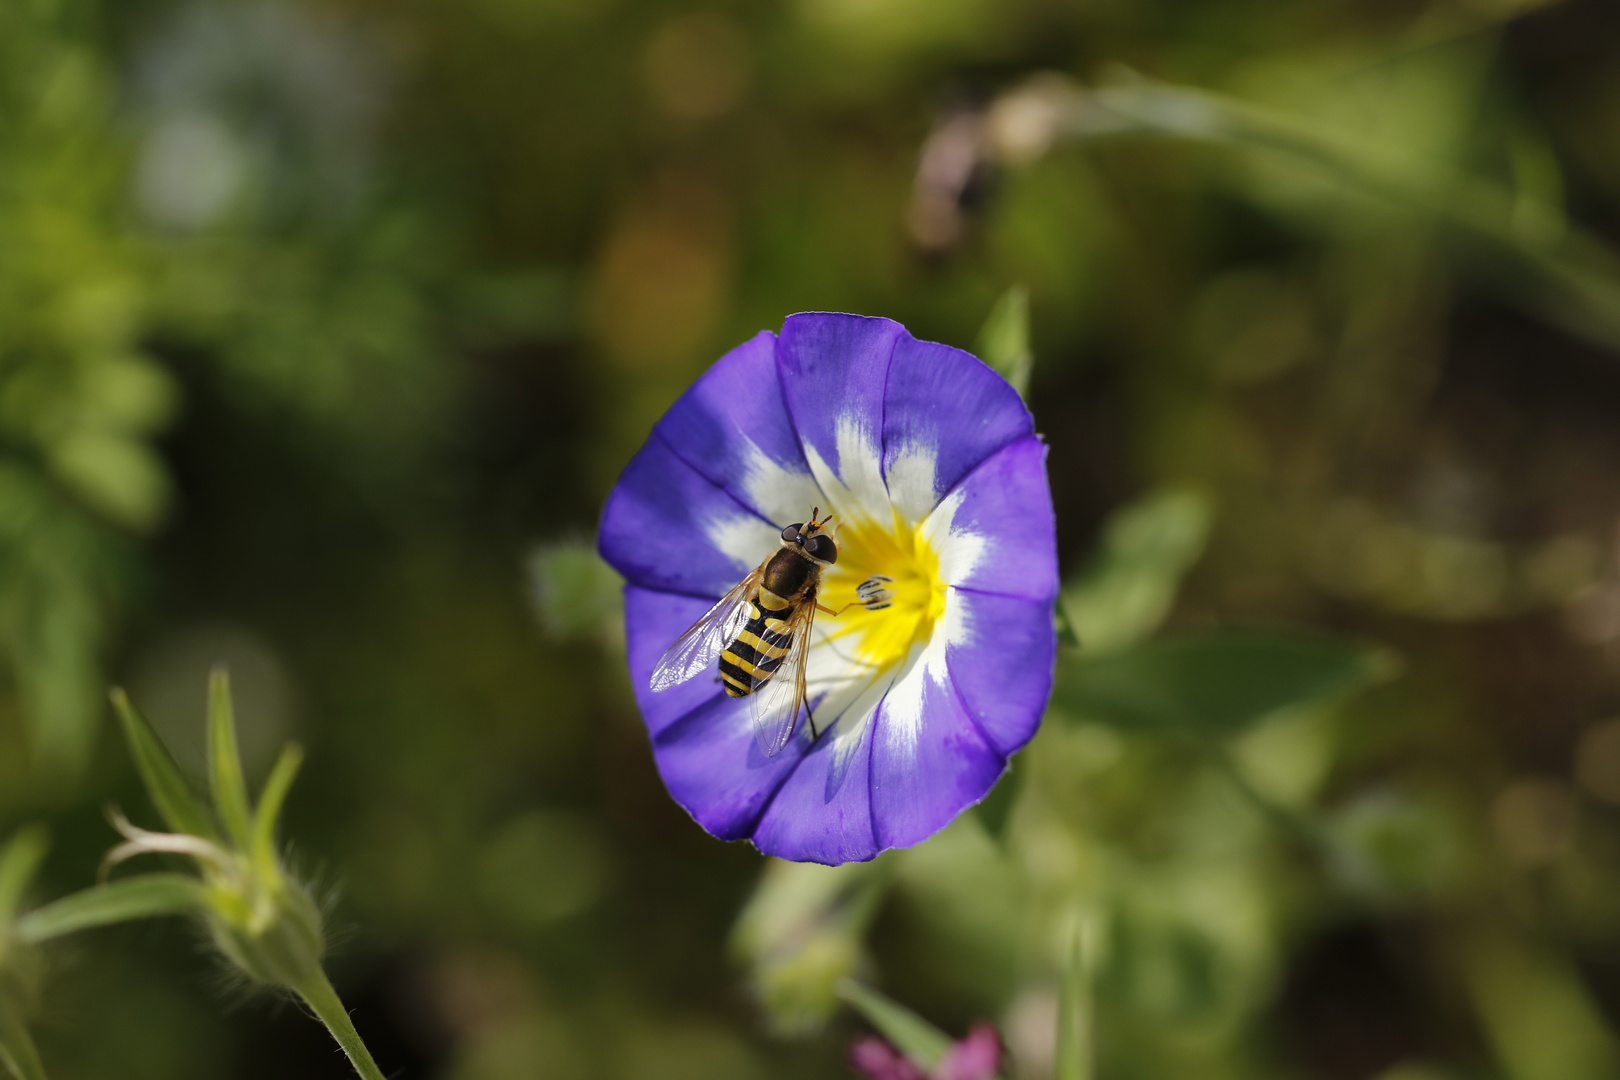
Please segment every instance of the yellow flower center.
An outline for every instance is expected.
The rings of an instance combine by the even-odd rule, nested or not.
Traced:
[[[818,625],[841,653],[847,649],[856,662],[882,671],[904,660],[914,645],[928,641],[945,608],[946,584],[940,579],[938,554],[917,527],[907,523],[897,511],[888,526],[860,517],[845,518],[837,528],[839,562],[824,572],[821,602],[835,610],[856,603],[836,619],[821,614]]]

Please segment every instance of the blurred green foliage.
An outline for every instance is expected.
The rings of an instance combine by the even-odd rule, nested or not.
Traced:
[[[182,769],[207,770],[201,673],[222,659],[234,670],[245,784],[260,788],[287,738],[309,746],[308,768],[286,815],[307,875],[334,885],[332,974],[378,1058],[402,1075],[468,1080],[838,1076],[858,1022],[837,995],[849,977],[950,1033],[988,1017],[1008,1042],[1010,1076],[1299,1080],[1556,1080],[1617,1075],[1620,1004],[1620,494],[1618,21],[1606,0],[1438,0],[1322,7],[1267,0],[1123,4],[1033,0],[790,0],[778,5],[597,0],[16,0],[0,7],[0,829],[43,818],[57,841],[36,876],[0,873],[0,910],[87,886],[107,840],[101,804],[142,805],[137,771],[108,737],[107,683],[129,684]],[[661,790],[623,672],[618,585],[588,542],[603,495],[664,407],[724,349],[809,308],[890,315],[924,338],[975,348],[1023,388],[1047,442],[1065,574],[1059,690],[1046,726],[985,804],[929,843],[852,869],[778,866],[704,836]],[[157,923],[27,949],[26,994],[0,990],[0,1046],[25,1012],[52,1077],[343,1076],[326,1035],[291,1010],[221,1010],[188,938]]]

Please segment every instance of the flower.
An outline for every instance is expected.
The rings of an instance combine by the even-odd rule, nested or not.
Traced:
[[[1019,396],[1002,378],[965,351],[917,340],[892,320],[815,312],[789,317],[779,337],[766,331],[726,355],[675,403],[625,470],[604,508],[598,550],[625,578],[627,658],[660,773],[672,796],[710,833],[724,839],[749,839],[767,855],[831,864],[858,861],[926,839],[985,796],[1036,730],[1051,688],[1055,650],[1053,611],[1058,586],[1053,515],[1043,445]],[[726,698],[717,679],[701,676],[659,693],[648,688],[651,671],[672,641],[776,548],[782,527],[805,520],[815,506],[836,515],[839,558],[823,575],[820,600],[834,610],[876,596],[836,617],[817,616],[806,660],[809,700],[819,738],[803,720],[783,753],[768,757],[756,746],[747,700]]]
[[[965,1038],[950,1045],[934,1069],[925,1071],[882,1039],[870,1036],[858,1040],[850,1049],[850,1064],[869,1080],[995,1080],[1001,1064],[1001,1045],[995,1030],[989,1024],[981,1023],[974,1026]]]

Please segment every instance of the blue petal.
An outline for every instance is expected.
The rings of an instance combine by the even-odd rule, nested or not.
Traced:
[[[680,458],[656,432],[628,465],[604,507],[597,543],[601,555],[632,584],[695,596],[718,598],[753,570],[768,548],[776,529]],[[765,542],[754,562],[727,554],[711,540],[716,530],[726,525],[758,528]]]
[[[1006,756],[990,745],[964,707],[953,686],[934,682],[919,669],[912,675],[921,681],[921,722],[914,725],[901,723],[894,690],[874,719],[871,783],[872,812],[879,849],[910,846],[933,835],[986,795],[1006,769]]]
[[[793,775],[809,742],[804,732],[776,757],[768,758],[759,748],[746,700],[726,698],[723,694],[666,728],[654,741],[654,751],[660,773],[670,794],[711,834],[726,841],[745,838],[754,833],[761,818],[784,782]]]
[[[1059,589],[1054,512],[1045,470],[1046,447],[1033,435],[1010,444],[979,465],[955,489],[935,514],[949,516],[950,532],[975,534],[987,540],[987,550],[968,565],[959,564],[952,555],[960,547],[946,540],[941,543],[941,574],[947,584],[1026,599],[1051,601]],[[937,536],[943,523],[932,519],[927,526]]]
[[[708,832],[725,840],[750,836],[776,790],[793,770],[809,741],[805,732],[776,757],[768,759],[758,750],[746,701],[726,697],[713,679],[701,676],[659,693],[647,689],[651,671],[667,646],[708,609],[708,601],[633,587],[625,588],[628,660],[637,700],[649,730],[659,771],[672,797]]]
[[[722,690],[712,678],[698,677],[657,693],[649,688],[651,673],[662,655],[677,638],[712,606],[713,600],[657,591],[627,585],[624,590],[627,655],[636,701],[651,735],[656,736],[671,724],[716,697],[724,697]]]
[[[948,603],[959,608],[969,633],[968,645],[947,648],[946,665],[967,711],[986,738],[1005,758],[1032,739],[1040,723],[1053,683],[1056,647],[1052,602],[1028,600],[976,592],[968,589],[952,589]]]
[[[784,399],[776,362],[777,338],[767,330],[720,358],[670,409],[654,430],[692,467],[741,502],[780,527],[788,521],[776,519],[784,512],[756,482],[763,461],[809,479],[809,470]],[[802,515],[812,509],[809,504],[791,511]]]
[[[880,849],[874,832],[871,808],[870,769],[873,723],[868,721],[858,732],[841,741],[832,733],[815,742],[777,792],[756,830],[752,839],[761,852],[789,860],[833,865],[871,859]]]
[[[886,380],[884,419],[884,468],[890,496],[913,521],[921,518],[970,471],[1011,442],[1034,434],[1033,418],[1012,386],[971,354],[943,345],[915,340],[908,334],[896,344]],[[919,459],[929,463],[929,477],[912,476],[908,464]]]
[[[891,320],[842,314],[808,313],[787,318],[776,350],[783,391],[796,430],[808,454],[813,452],[868,508],[887,503],[880,461],[885,389],[891,358],[897,345],[910,337],[901,325]],[[851,449],[858,453],[856,460],[844,460]]]

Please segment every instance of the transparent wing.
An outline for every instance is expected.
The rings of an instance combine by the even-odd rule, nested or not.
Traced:
[[[757,742],[765,756],[774,757],[784,749],[790,740],[806,701],[806,660],[816,608],[813,599],[800,605],[787,621],[786,631],[793,637],[781,666],[750,695],[750,710]]]
[[[736,636],[747,622],[750,599],[763,574],[763,566],[750,573],[675,641],[663,655],[653,670],[649,684],[653,691],[662,691],[691,679],[714,665],[727,643]]]

